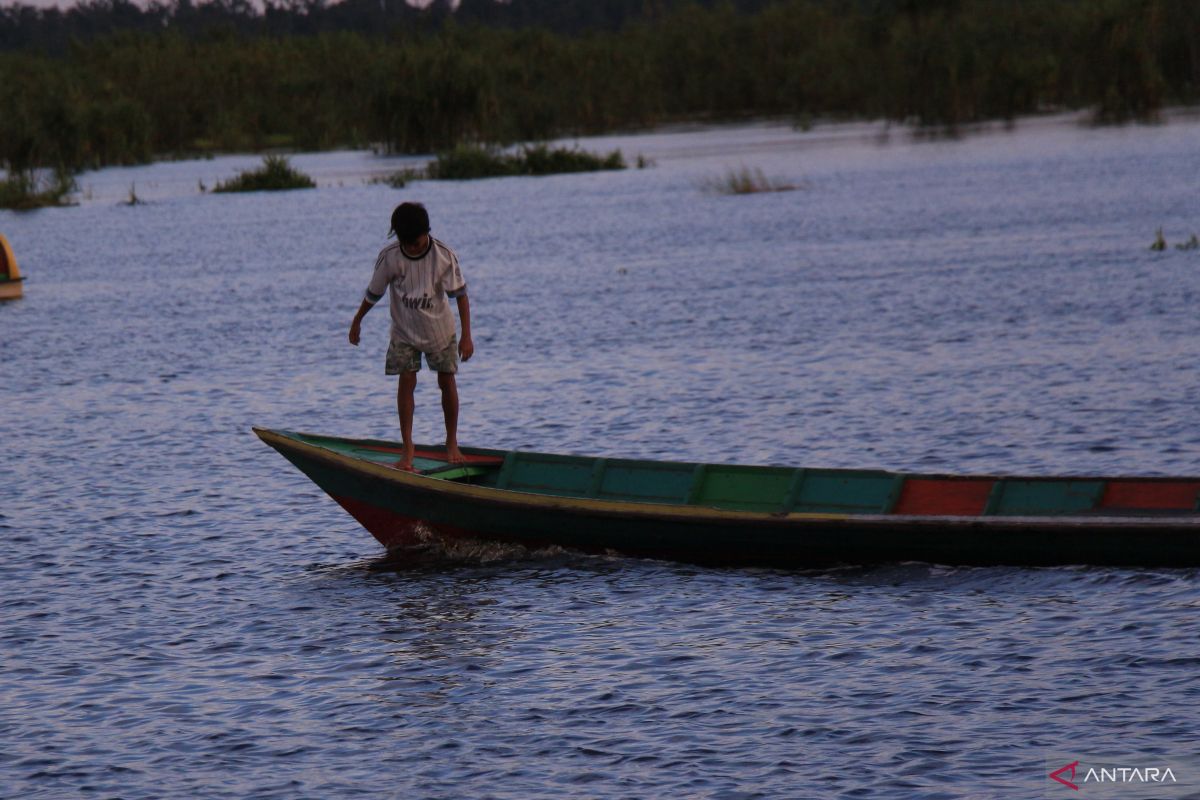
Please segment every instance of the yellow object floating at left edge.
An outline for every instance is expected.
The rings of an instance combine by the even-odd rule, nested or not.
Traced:
[[[22,296],[22,280],[12,248],[6,238],[0,233],[0,300],[15,299]]]

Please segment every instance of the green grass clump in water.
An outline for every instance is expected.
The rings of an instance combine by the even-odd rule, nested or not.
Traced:
[[[625,169],[624,159],[618,150],[603,156],[575,149],[549,147],[545,145],[527,146],[512,155],[477,146],[460,145],[453,150],[439,154],[436,161],[428,167],[428,177],[432,179],[455,180],[522,175],[543,175],[591,171]]]
[[[436,161],[429,165],[427,172],[431,179],[457,180],[505,176],[518,174],[514,158],[486,148],[460,144],[452,150],[438,155]]]
[[[64,170],[59,170],[47,177],[40,177],[35,171],[19,171],[11,173],[0,182],[0,208],[15,210],[31,210],[39,208],[70,205],[67,197],[76,190],[76,184],[72,175]]]
[[[545,145],[524,148],[519,158],[522,162],[523,174],[540,175],[607,170],[620,170],[625,168],[624,160],[619,150],[603,156],[575,149],[557,148],[552,150]]]
[[[261,167],[256,170],[244,171],[234,178],[218,184],[213,188],[212,192],[232,192],[273,191],[310,188],[315,188],[316,184],[310,177],[292,167],[288,159],[281,156],[266,156]]]
[[[417,180],[424,179],[428,177],[424,169],[411,168],[406,168],[395,172],[384,175],[373,177],[366,182],[371,185],[386,184],[396,189],[405,188],[408,183]]]
[[[709,179],[701,183],[702,190],[718,194],[737,195],[770,192],[790,191],[796,188],[794,185],[777,182],[767,178],[760,168],[751,169],[744,166],[738,170],[730,170],[722,177]]]
[[[1176,244],[1175,249],[1183,251],[1200,250],[1200,236],[1194,233],[1186,241]],[[1156,232],[1154,241],[1150,247],[1150,251],[1161,252],[1168,250],[1168,244],[1163,234],[1162,228],[1159,228]]]

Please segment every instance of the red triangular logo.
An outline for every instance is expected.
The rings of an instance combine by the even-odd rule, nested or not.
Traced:
[[[1052,780],[1056,781],[1074,790],[1080,790],[1076,784],[1061,777],[1062,773],[1069,771],[1072,782],[1076,776],[1076,768],[1079,763],[1078,759],[1050,773],[1049,776]]]

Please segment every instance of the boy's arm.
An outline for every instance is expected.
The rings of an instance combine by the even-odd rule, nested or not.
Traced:
[[[390,251],[386,248],[380,254],[376,261],[373,274],[365,292],[363,300],[351,324],[349,332],[349,340],[352,345],[358,345],[360,338],[360,328],[362,319],[382,298],[395,273],[394,268],[390,267],[386,255]]]
[[[456,297],[456,301],[462,329],[462,334],[459,343],[459,352],[461,360],[465,362],[470,359],[474,351],[471,335],[469,299],[464,292]]]
[[[349,342],[353,345],[358,346],[360,339],[360,332],[361,322],[366,313],[370,311],[374,304],[364,299],[354,317],[349,330]]]

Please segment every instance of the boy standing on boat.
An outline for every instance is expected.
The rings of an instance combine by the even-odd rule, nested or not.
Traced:
[[[359,345],[361,320],[386,292],[390,295],[391,339],[385,362],[385,374],[399,376],[397,402],[404,452],[399,468],[411,470],[414,456],[412,433],[415,387],[423,353],[429,368],[437,372],[446,430],[447,458],[454,463],[464,460],[457,443],[458,398],[455,375],[460,357],[465,362],[471,358],[473,350],[470,328],[470,313],[465,283],[455,253],[443,243],[431,237],[428,213],[422,204],[406,202],[396,208],[391,217],[392,230],[399,240],[380,251],[363,301],[354,317],[349,332],[350,344]],[[462,330],[461,341],[455,336],[454,317],[447,298],[455,298]]]

